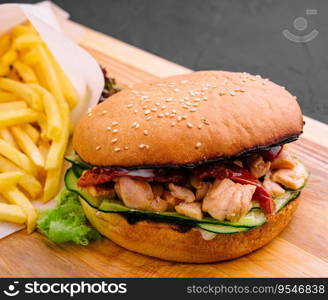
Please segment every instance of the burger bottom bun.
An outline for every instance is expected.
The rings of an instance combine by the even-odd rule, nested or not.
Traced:
[[[129,224],[125,218],[118,214],[100,212],[90,206],[81,199],[81,203],[87,218],[94,227],[103,235],[119,245],[132,251],[170,261],[194,263],[204,263],[215,262],[232,259],[242,256],[264,246],[277,236],[289,223],[300,201],[298,197],[290,203],[278,213],[268,218],[268,222],[261,226],[242,233],[228,234],[217,234],[216,237],[210,240],[204,240],[199,231],[194,229],[188,231],[183,233],[177,231],[177,225],[167,223],[163,223],[148,221],[140,221],[134,224]]]

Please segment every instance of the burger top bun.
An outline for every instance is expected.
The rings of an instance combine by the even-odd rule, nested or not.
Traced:
[[[73,145],[76,152],[85,162],[99,166],[120,166],[125,167],[196,164],[208,161],[236,156],[248,151],[285,142],[298,136],[302,130],[303,123],[301,110],[296,100],[285,88],[263,78],[245,73],[239,73],[220,71],[201,71],[182,75],[169,77],[146,83],[137,84],[114,95],[95,107],[80,120],[74,132]]]

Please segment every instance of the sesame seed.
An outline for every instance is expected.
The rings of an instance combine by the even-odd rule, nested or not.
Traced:
[[[152,117],[153,116],[148,116],[146,119],[147,121],[151,119]]]
[[[168,117],[170,114],[169,112],[165,112],[165,114],[164,115]]]
[[[182,118],[184,120],[188,119],[187,118],[187,115],[183,115]]]
[[[182,116],[178,116],[177,119],[177,121],[181,121],[182,120]]]
[[[125,145],[124,150],[128,150],[129,148],[130,147],[126,146]]]
[[[177,124],[174,122],[173,122],[171,123],[171,127],[173,127]]]
[[[129,104],[128,103],[127,108],[131,108],[133,105],[134,104]]]
[[[189,111],[192,112],[196,112],[198,110],[195,108],[190,108]]]
[[[160,103],[156,102],[158,103],[155,103],[156,106],[160,106]]]
[[[166,98],[165,100],[166,102],[170,102],[174,99],[170,97],[171,98]]]
[[[173,89],[175,92],[179,92],[181,90],[179,88],[175,88]]]
[[[145,136],[149,135],[149,131],[148,130],[144,130],[143,132]]]
[[[255,77],[260,78],[262,78],[261,75],[255,75]]]
[[[182,106],[184,109],[188,109],[189,108],[188,105],[184,105]]]
[[[199,142],[197,142],[195,146],[196,149],[198,149],[203,145]]]
[[[226,93],[224,92],[219,92],[220,97],[221,96],[226,95]]]
[[[105,128],[109,131],[112,129],[110,128],[112,127],[108,126]]]
[[[197,97],[193,99],[195,100],[193,101],[199,101],[197,102],[201,101],[201,98]]]
[[[118,152],[122,149],[119,147],[115,147],[114,150],[116,152]]]
[[[186,105],[191,105],[191,102],[187,101],[186,102],[185,101]]]
[[[137,122],[133,122],[135,123],[132,123],[132,128],[139,128],[140,126],[141,125]]]
[[[113,121],[112,124],[112,126],[117,126],[119,123],[117,121]]]
[[[143,109],[147,109],[148,107],[148,105],[144,105],[143,108]]]
[[[116,143],[118,140],[118,138],[115,138],[111,140],[112,143]]]
[[[164,116],[164,114],[162,113],[160,113],[156,116],[159,118],[163,118]]]
[[[191,123],[187,123],[187,127],[190,128],[194,127],[193,126],[193,124]]]
[[[102,147],[101,146],[97,146],[96,149],[96,151],[99,151]]]
[[[203,99],[205,101],[207,101],[208,97],[206,96],[204,96]]]
[[[233,91],[230,91],[230,95],[233,96],[237,94]]]
[[[183,98],[185,99],[183,100],[189,100],[191,99],[187,96]]]
[[[112,132],[115,133],[119,132],[119,130],[117,129],[113,129]]]
[[[199,129],[200,129],[204,126],[201,124],[200,124],[196,127]]]
[[[150,97],[145,95],[140,97],[142,98],[140,99],[145,100],[149,98]]]
[[[168,106],[164,105],[160,108],[162,109],[166,109],[166,107]]]
[[[158,110],[156,109],[158,108],[154,107],[150,109],[152,110],[150,111],[156,112]]]
[[[174,109],[173,108],[172,113],[176,114],[178,112]]]
[[[138,110],[134,110],[134,113],[138,113]]]
[[[87,116],[88,114],[88,117],[90,117],[92,116],[92,112],[88,112]]]
[[[144,111],[144,114],[147,115],[152,112],[151,111],[151,110],[148,109]]]
[[[147,146],[145,144],[141,144],[138,146],[140,149],[143,149]]]
[[[104,110],[100,113],[103,115],[107,113],[107,110]]]

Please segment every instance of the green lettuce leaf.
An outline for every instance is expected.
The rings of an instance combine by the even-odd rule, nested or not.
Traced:
[[[40,232],[47,236],[48,239],[56,243],[74,242],[74,243],[82,245],[87,245],[92,241],[100,239],[101,235],[93,227],[89,226],[79,201],[76,193],[68,191],[67,189],[64,189],[59,195],[57,199],[57,207],[43,211],[42,211],[38,220],[37,225]]]

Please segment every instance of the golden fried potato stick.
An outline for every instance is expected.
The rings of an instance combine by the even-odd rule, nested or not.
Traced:
[[[38,122],[42,121],[42,114],[38,113],[31,109],[27,108],[28,109],[18,109],[15,111],[0,111],[0,128],[2,128],[25,123],[29,123],[38,121]]]
[[[12,185],[16,185],[19,179],[23,176],[23,172],[15,171],[10,172],[0,173],[0,190],[3,190]]]
[[[30,107],[38,111],[42,111],[42,104],[41,100],[38,96],[33,90],[32,88],[27,85],[8,78],[0,78],[0,89],[10,92],[16,95],[21,99],[25,101]]]
[[[22,53],[20,57],[22,61],[26,64],[30,66],[34,66],[38,63],[39,59],[39,56],[36,50],[35,49],[31,49],[26,52],[27,53]]]
[[[7,142],[12,146],[16,148],[18,148],[18,146],[15,141],[11,133],[8,129],[9,128],[1,128],[0,131],[0,138]]]
[[[6,102],[15,101],[19,100],[19,97],[16,95],[12,93],[3,91],[0,90],[0,103]]]
[[[13,37],[16,38],[22,35],[29,34],[33,34],[33,30],[32,32],[31,27],[21,24],[20,25],[16,25],[11,31]]]
[[[40,136],[40,132],[33,126],[30,124],[27,123],[25,124],[20,125],[20,126],[27,134],[31,139],[33,142],[33,143],[37,144],[39,140]]]
[[[59,103],[62,120],[62,133],[59,139],[54,141],[52,141],[49,151],[47,159],[45,165],[45,170],[56,169],[62,164],[67,145],[69,136],[69,112],[70,114],[69,108],[67,103],[63,101]]]
[[[19,61],[16,61],[12,64],[14,68],[25,83],[38,83],[38,80],[32,68],[28,65]]]
[[[22,209],[17,205],[12,204],[0,203],[0,221],[16,223],[17,224],[24,224],[26,221],[26,215]]]
[[[19,179],[18,185],[23,189],[30,195],[32,199],[35,199],[42,194],[42,188],[41,184],[36,178],[22,170],[12,162],[0,155],[0,172],[10,172],[14,171],[23,172],[23,176]]]
[[[5,53],[9,50],[11,43],[11,35],[8,33],[5,34],[1,36],[0,37],[0,59],[4,54]]]
[[[12,146],[8,143],[1,139],[0,140],[0,154],[5,157],[30,174],[34,175],[35,176],[36,175],[36,171],[35,167],[31,161],[25,154],[21,152],[16,148]]]
[[[33,142],[30,138],[21,128],[17,126],[14,126],[10,128],[10,130],[15,139],[16,143],[18,144],[20,149],[26,154],[35,165],[41,168],[45,167],[44,166],[44,160],[38,148]]]
[[[47,202],[55,196],[58,192],[58,191],[60,184],[62,168],[62,164],[56,169],[48,170],[44,188],[43,202],[45,203]]]
[[[39,96],[42,100],[47,119],[47,135],[49,139],[54,140],[58,140],[62,132],[63,127],[62,124],[61,117],[58,104],[57,102],[51,94],[44,88],[38,85],[34,84],[29,84],[29,85]]]
[[[26,102],[22,101],[14,101],[10,102],[0,103],[0,111],[11,110],[23,109],[27,108],[27,106]]]
[[[17,52],[12,48],[10,48],[7,52],[3,54],[3,55],[0,59],[0,76],[4,76],[9,73],[10,69],[10,65],[16,60],[17,56]]]
[[[42,42],[39,36],[33,33],[29,33],[31,34],[26,34],[19,36],[15,39],[13,43],[13,47],[18,50],[22,50],[26,48],[32,48],[32,49]]]
[[[14,186],[11,186],[6,189],[0,191],[3,195],[8,201],[9,203],[17,205],[22,209],[27,216],[27,231],[28,233],[32,233],[35,228],[36,224],[37,216],[37,212],[36,210],[29,200],[18,188]]]
[[[56,71],[62,90],[64,96],[71,109],[75,107],[77,103],[77,96],[74,88],[64,72],[51,53],[47,48],[46,51],[54,68]]]

